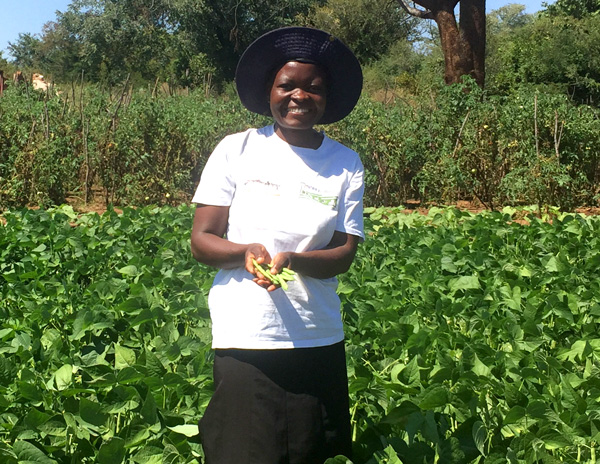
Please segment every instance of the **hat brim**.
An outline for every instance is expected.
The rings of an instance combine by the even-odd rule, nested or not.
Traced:
[[[289,61],[304,60],[318,64],[326,69],[328,91],[325,111],[318,124],[328,124],[341,120],[350,113],[355,106],[361,94],[363,81],[361,66],[351,50],[337,38],[322,30],[304,27],[287,27],[268,32],[254,41],[245,51],[238,62],[235,79],[239,97],[243,105],[250,111],[265,115],[271,114],[267,96],[267,81],[274,71]]]

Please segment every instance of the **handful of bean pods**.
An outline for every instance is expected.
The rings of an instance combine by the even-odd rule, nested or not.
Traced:
[[[251,260],[256,270],[275,285],[279,285],[283,290],[287,290],[288,286],[287,281],[295,280],[295,272],[290,269],[283,267],[278,274],[272,274],[269,269],[272,267],[270,264],[261,265],[254,259]]]

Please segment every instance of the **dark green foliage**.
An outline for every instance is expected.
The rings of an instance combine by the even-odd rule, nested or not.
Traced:
[[[592,15],[579,19],[568,16],[541,16],[531,23],[516,29],[511,33],[496,38],[496,51],[493,60],[494,73],[489,80],[491,90],[505,92],[515,88],[524,83],[543,85],[553,85],[562,92],[569,95],[576,101],[597,106],[600,95],[600,15]]]
[[[192,193],[206,159],[220,139],[230,132],[242,130],[250,125],[257,125],[260,118],[254,118],[242,108],[237,100],[206,98],[199,92],[190,97],[178,96],[154,98],[147,92],[124,93],[110,96],[88,85],[82,95],[79,87],[59,96],[50,96],[24,88],[8,90],[0,101],[0,206],[13,206],[62,204],[68,193],[83,198],[92,191],[92,187],[99,187],[106,203],[133,204],[171,203],[186,198]]]
[[[553,2],[544,2],[543,5],[546,9],[542,12],[549,16],[571,16],[577,18],[593,15],[597,15],[600,10],[600,0],[557,0]]]
[[[211,376],[208,317],[205,294],[213,271],[190,261],[189,239],[192,211],[187,208],[137,211],[130,209],[120,216],[113,211],[78,218],[69,207],[47,212],[20,211],[5,216],[7,225],[0,227],[0,409],[0,461],[9,464],[20,462],[101,463],[119,464],[126,455],[130,462],[160,462],[167,453],[171,463],[193,462],[200,452],[196,439],[184,439],[197,434],[196,423],[210,396]]]
[[[479,201],[490,209],[509,204],[531,204],[559,206],[566,209],[585,204],[591,205],[597,203],[598,155],[600,124],[597,108],[573,105],[565,96],[523,87],[508,96],[488,96],[472,83],[465,86],[443,86],[435,99],[419,98],[390,105],[383,105],[363,100],[350,116],[328,130],[336,138],[352,147],[360,153],[367,170],[367,202],[371,205],[398,205],[412,198],[419,198],[426,202],[453,202],[463,199]]]
[[[599,345],[597,336],[600,320],[597,260],[600,221],[576,216],[562,216],[550,224],[529,216],[527,226],[512,222],[514,210],[475,216],[455,210],[432,210],[428,217],[408,215],[398,209],[372,210],[369,233],[351,272],[340,278],[347,335],[356,444],[356,462],[440,462],[455,463],[484,462],[584,462],[594,457],[597,440]],[[380,460],[372,459],[373,447],[379,449]]]
[[[72,118],[60,117],[65,105],[58,98],[46,99],[43,92],[37,92],[23,88],[10,88],[4,94],[0,102],[0,206],[22,206],[28,204],[48,205],[63,203],[68,192],[77,189],[79,185],[78,172],[81,165],[80,152],[77,148],[80,141]]]
[[[393,45],[398,43],[409,44],[416,32],[418,20],[407,13],[400,7],[399,3],[386,0],[330,0],[321,6],[314,7],[305,19],[310,25],[327,31],[337,36],[350,47],[363,64],[371,63],[387,55]]]
[[[452,209],[433,209],[427,217],[390,208],[366,210],[367,239],[361,246],[351,271],[339,278],[345,328],[356,464],[593,462],[598,441],[600,369],[600,220],[573,215],[554,215],[552,223],[513,210],[475,215]],[[188,245],[193,213],[192,207],[130,209],[78,216],[68,206],[46,211],[18,210],[5,214],[0,230],[0,458],[3,463],[193,463],[201,454],[196,427],[212,393],[210,326],[206,297],[215,271],[193,261]],[[347,464],[341,456],[328,463]],[[529,225],[518,225],[516,217],[524,218]]]
[[[55,82],[69,83],[78,80],[83,71],[85,81],[112,85],[123,82],[128,75],[138,84],[160,81],[183,86],[199,86],[208,75],[213,82],[220,84],[233,78],[236,64],[243,50],[257,37],[268,30],[292,24],[298,15],[306,13],[311,5],[322,2],[311,0],[290,0],[241,2],[227,1],[155,0],[149,3],[136,0],[73,0],[66,11],[58,12],[56,21],[46,25],[40,39],[23,34],[16,43],[11,45],[11,50],[18,64],[51,75]]]
[[[39,61],[39,51],[41,40],[28,33],[24,34],[19,34],[17,41],[14,43],[9,43],[8,50],[11,54],[15,65],[21,68],[29,68]]]

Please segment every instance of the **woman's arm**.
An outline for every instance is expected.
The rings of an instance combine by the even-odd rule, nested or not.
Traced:
[[[234,243],[224,238],[227,228],[229,212],[229,207],[223,206],[198,205],[195,212],[191,236],[191,248],[193,257],[199,262],[219,268],[228,269],[244,266],[250,272],[255,274],[251,261],[253,257],[259,262],[270,262],[271,258],[265,248],[259,244],[249,244],[245,245]]]
[[[356,253],[360,237],[335,230],[333,237],[327,247],[323,249],[304,252],[285,252],[277,254],[273,260],[273,267],[272,272],[277,272],[285,266],[301,274],[312,277],[323,279],[332,277],[346,272],[350,267]]]

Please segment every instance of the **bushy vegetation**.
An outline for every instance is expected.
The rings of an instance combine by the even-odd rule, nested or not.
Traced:
[[[428,216],[408,215],[398,208],[367,209],[367,239],[361,246],[351,271],[339,278],[347,343],[355,464],[411,463],[510,463],[594,462],[599,437],[600,299],[600,220],[573,215],[557,215],[551,223],[515,210],[474,215],[451,209],[433,209]],[[0,461],[7,464],[34,462],[45,464],[193,463],[201,454],[196,427],[212,393],[210,323],[206,300],[214,271],[193,261],[189,249],[192,207],[126,208],[122,214],[114,213],[76,215],[70,207],[46,210],[15,210],[5,215],[5,224],[0,226]],[[530,224],[521,226],[515,219],[526,219]]]
[[[200,170],[218,140],[228,133],[238,131],[255,122],[255,118],[243,109],[237,100],[207,98],[200,92],[187,96],[165,96],[154,98],[146,91],[119,92],[115,97],[89,86],[83,90],[52,97],[20,88],[7,91],[0,102],[0,205],[5,207],[31,205],[45,206],[64,203],[68,193],[91,200],[92,188],[98,187],[106,203],[138,205],[170,203],[187,199],[199,177]]]
[[[292,24],[306,24],[329,29],[356,50],[365,70],[364,94],[355,111],[341,123],[324,128],[329,134],[359,152],[367,169],[367,205],[397,205],[413,199],[426,204],[470,200],[492,210],[505,205],[533,204],[570,210],[579,206],[598,206],[600,199],[598,160],[600,154],[598,101],[600,85],[600,17],[596,0],[558,1],[536,15],[525,14],[523,5],[506,5],[487,15],[486,90],[482,90],[466,78],[461,85],[442,86],[443,58],[436,29],[425,30],[427,22],[412,17],[393,2],[354,0],[273,1],[268,9],[263,1],[208,3],[199,10],[186,1],[155,1],[151,7],[130,0],[119,2],[76,0],[37,36],[23,35],[9,47],[14,59],[11,64],[0,58],[3,67],[19,66],[29,72],[44,71],[58,86],[45,95],[10,86],[0,101],[0,207],[62,204],[70,194],[88,202],[94,193],[102,196],[105,204],[139,205],[172,203],[189,199],[209,152],[225,134],[268,123],[267,119],[251,115],[238,104],[231,82],[237,58],[246,45],[267,29]]]
[[[467,82],[464,86],[442,86],[387,105],[364,97],[351,115],[337,124],[323,128],[331,136],[359,152],[367,169],[366,204],[371,205],[397,205],[416,198],[425,203],[473,200],[490,209],[505,205],[531,204],[558,206],[564,209],[598,204],[599,184],[600,119],[598,109],[585,105],[576,105],[563,94],[546,89],[523,86],[506,95],[489,95]],[[236,98],[210,97],[199,91],[184,95],[154,95],[149,91],[124,91],[112,97],[89,85],[82,93],[77,89],[58,96],[9,88],[0,102],[0,206],[51,205],[65,202],[68,193],[91,200],[92,187],[98,187],[105,202],[124,205],[171,204],[190,199],[204,163],[214,147],[224,135],[270,122],[267,118],[256,116],[243,109]]]

